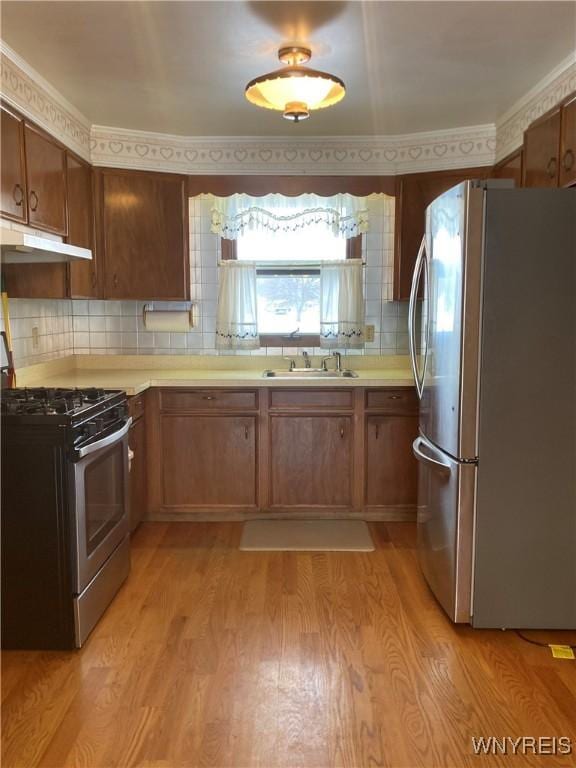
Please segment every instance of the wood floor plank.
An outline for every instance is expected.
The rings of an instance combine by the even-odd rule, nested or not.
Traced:
[[[131,575],[81,651],[72,653],[10,652],[2,653],[2,765],[11,768],[347,768],[569,768],[575,756],[472,755],[472,736],[570,736],[576,749],[576,663],[553,660],[548,649],[529,644],[513,633],[454,626],[445,616],[419,574],[412,523],[371,523],[376,550],[371,553],[240,552],[241,523],[146,523],[133,538]],[[571,641],[568,633],[532,633],[545,643],[552,636]]]

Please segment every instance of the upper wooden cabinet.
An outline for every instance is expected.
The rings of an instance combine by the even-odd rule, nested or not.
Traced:
[[[425,229],[425,212],[427,207],[436,197],[465,179],[486,178],[490,173],[490,168],[483,167],[437,172],[412,174],[398,177],[396,201],[394,273],[393,300],[404,300],[409,299],[413,272],[417,255]]]
[[[515,183],[515,187],[522,187],[522,181],[523,150],[519,149],[496,164],[493,169],[492,175],[494,178],[507,179],[512,179]]]
[[[558,107],[529,126],[524,135],[524,162],[523,181],[525,187],[558,187],[559,169],[560,135],[561,119],[561,108]]]
[[[92,174],[91,165],[67,152],[68,225],[68,243],[92,250],[93,258],[89,262],[75,261],[69,263],[69,293],[72,298],[94,298],[98,296],[98,266],[97,255],[94,245],[94,216]]]
[[[28,222],[32,226],[61,235],[67,235],[66,182],[66,150],[42,132],[29,124],[24,125],[27,180],[28,212]]]
[[[189,298],[188,212],[186,192],[186,178],[182,176],[150,172],[134,172],[106,169],[97,172],[101,202],[100,229],[104,258],[104,297],[112,299],[139,299],[184,300]]]
[[[27,198],[24,147],[24,123],[22,118],[5,106],[0,105],[1,123],[0,127],[1,137],[1,176],[0,199],[0,214],[6,218],[23,223],[27,223]]]
[[[570,100],[565,103],[562,110],[561,119],[560,164],[559,175],[559,180],[560,186],[570,186],[576,184],[576,95],[573,95]]]

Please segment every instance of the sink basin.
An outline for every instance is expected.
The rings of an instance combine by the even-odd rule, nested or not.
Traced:
[[[353,378],[357,378],[357,373],[351,370],[346,369],[339,371],[333,370],[313,369],[280,370],[265,370],[262,375],[265,378],[300,379],[316,379]]]

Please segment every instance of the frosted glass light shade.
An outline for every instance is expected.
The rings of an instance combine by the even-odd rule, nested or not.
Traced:
[[[303,67],[293,66],[278,70],[254,79],[246,86],[245,95],[250,102],[261,107],[284,112],[286,117],[291,117],[290,106],[297,104],[308,110],[315,110],[331,106],[339,102],[345,96],[345,84],[336,76]]]

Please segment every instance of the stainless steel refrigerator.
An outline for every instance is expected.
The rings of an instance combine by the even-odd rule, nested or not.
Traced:
[[[436,199],[427,209],[425,235],[415,268],[409,314],[411,359],[420,402],[419,436],[412,447],[419,464],[418,519],[418,555],[423,574],[437,599],[453,622],[470,622],[474,627],[576,628],[576,189],[513,189],[511,182],[463,182]]]

